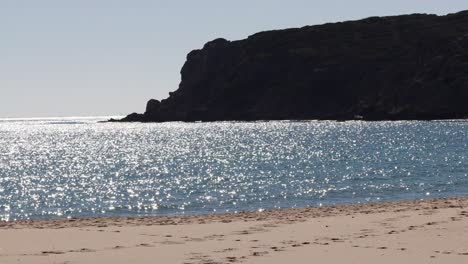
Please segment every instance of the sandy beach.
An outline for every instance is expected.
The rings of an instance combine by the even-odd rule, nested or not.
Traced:
[[[8,222],[0,223],[0,263],[113,263],[211,263],[365,263],[468,263],[468,198],[455,198],[425,201],[375,204],[267,211],[263,212],[183,217],[163,217],[53,220],[46,221]]]

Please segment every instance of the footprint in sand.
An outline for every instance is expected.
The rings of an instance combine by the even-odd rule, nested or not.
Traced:
[[[68,252],[77,252],[84,253],[95,252],[95,250],[90,249],[86,248],[82,248],[79,250],[72,250]]]
[[[42,251],[41,254],[44,255],[54,255],[65,254],[65,252],[61,251]]]
[[[254,252],[253,251],[252,256],[262,256],[270,253],[268,251],[256,252],[258,251]]]
[[[220,253],[231,252],[236,250],[238,249],[232,248],[227,248],[225,249],[215,251],[212,252],[216,253]]]
[[[275,252],[284,251],[284,247],[279,248],[279,247],[274,246],[269,248],[275,251]]]
[[[227,261],[233,263],[233,262],[237,262],[238,261],[236,257],[226,257]]]
[[[140,243],[142,244],[138,244],[137,247],[151,247],[153,246],[147,243]]]

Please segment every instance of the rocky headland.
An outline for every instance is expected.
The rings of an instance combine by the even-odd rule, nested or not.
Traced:
[[[201,49],[190,52],[181,71],[181,82],[178,89],[163,101],[149,100],[145,114],[131,114],[119,121],[157,122],[174,121],[271,120],[303,120],[312,119],[335,120],[410,120],[463,119],[468,118],[468,11],[443,16],[418,14],[388,17],[372,17],[360,20],[257,33],[243,40],[233,41],[218,39],[209,42]]]

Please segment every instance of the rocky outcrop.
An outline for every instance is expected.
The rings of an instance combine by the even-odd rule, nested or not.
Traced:
[[[262,32],[238,41],[217,39],[207,43],[202,49],[190,52],[181,71],[182,80],[178,89],[163,101],[149,100],[145,114],[131,114],[121,121],[165,122],[170,121],[264,120],[295,119],[331,119],[336,120],[363,119],[367,120],[442,119],[468,118],[468,11],[444,16],[418,14],[390,17],[375,17],[354,21],[291,29]]]

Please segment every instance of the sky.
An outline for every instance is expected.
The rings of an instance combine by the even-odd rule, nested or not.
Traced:
[[[175,0],[27,0],[0,0],[0,118],[123,115],[133,112],[144,112],[146,103],[150,98],[163,99],[168,96],[168,92],[176,90],[180,81],[180,70],[189,51],[203,47],[204,43],[219,37],[234,40],[242,39],[260,31],[359,19],[364,17],[418,13],[429,13],[442,15],[468,9],[468,1],[464,0],[380,0],[325,0],[238,0],[234,1],[212,0],[185,1]]]

